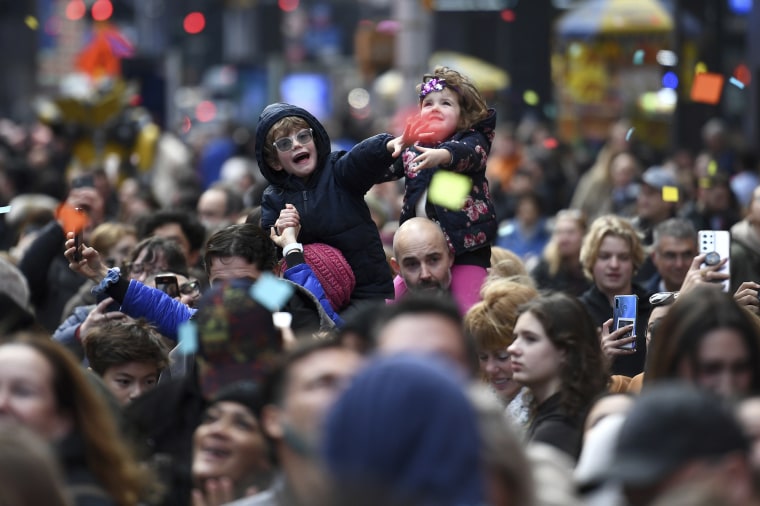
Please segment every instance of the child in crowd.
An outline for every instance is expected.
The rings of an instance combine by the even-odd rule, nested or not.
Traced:
[[[395,178],[405,177],[406,190],[399,223],[415,216],[428,217],[440,225],[455,256],[452,277],[451,290],[463,313],[479,299],[479,291],[490,264],[491,246],[497,234],[497,220],[485,174],[487,157],[493,140],[496,117],[494,110],[488,108],[481,94],[468,78],[456,71],[445,67],[436,67],[433,74],[424,76],[422,83],[417,86],[420,104],[420,114],[410,130],[419,141],[405,150],[392,167]],[[453,211],[429,201],[428,188],[435,173],[442,170],[466,174],[472,181],[470,192],[462,209]],[[394,280],[397,298],[406,291],[403,280],[399,276]]]
[[[159,333],[144,320],[116,320],[94,327],[86,334],[83,345],[90,368],[102,378],[107,388],[123,406],[156,386],[160,373],[168,364],[168,349]]]
[[[413,133],[410,125],[402,136],[394,138],[391,134],[379,134],[360,142],[349,151],[331,151],[331,142],[323,125],[309,112],[299,107],[283,103],[275,103],[266,107],[260,116],[256,132],[256,157],[263,176],[271,183],[262,196],[261,213],[261,227],[278,235],[286,228],[300,226],[299,243],[286,246],[283,256],[295,248],[303,251],[301,244],[324,243],[340,250],[354,272],[356,284],[344,314],[367,302],[382,302],[393,295],[392,276],[378,231],[363,196],[376,183],[387,180],[389,168],[405,147],[411,145]]]

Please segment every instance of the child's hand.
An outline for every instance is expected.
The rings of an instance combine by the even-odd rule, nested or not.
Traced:
[[[398,157],[404,149],[420,141],[431,138],[434,134],[428,131],[427,122],[419,118],[411,118],[408,120],[402,135],[391,140],[387,145],[388,150],[391,151],[394,158]]]
[[[410,170],[414,172],[424,169],[440,166],[448,166],[453,159],[453,155],[447,149],[439,148],[428,148],[417,146],[416,148],[420,153],[411,162]]]
[[[300,216],[297,209],[291,204],[286,204],[285,208],[281,210],[280,214],[275,223],[275,227],[277,235],[282,234],[285,229],[291,227],[298,227],[300,231]]]

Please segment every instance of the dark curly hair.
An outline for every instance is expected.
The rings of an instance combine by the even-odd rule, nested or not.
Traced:
[[[560,392],[561,405],[565,413],[570,417],[583,416],[595,398],[606,389],[609,380],[609,376],[595,325],[589,313],[578,299],[560,292],[545,293],[520,307],[518,314],[531,313],[541,324],[548,338],[556,348],[564,353],[564,357],[559,375],[561,383]]]

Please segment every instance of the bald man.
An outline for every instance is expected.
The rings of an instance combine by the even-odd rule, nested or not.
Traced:
[[[444,235],[438,224],[426,218],[416,217],[407,220],[399,227],[395,234],[393,244],[393,256],[390,261],[393,269],[403,280],[408,290],[415,292],[433,291],[440,292],[448,292],[451,284],[451,270],[454,260],[454,256],[450,251]],[[396,299],[400,298],[404,292],[402,284],[396,282]]]

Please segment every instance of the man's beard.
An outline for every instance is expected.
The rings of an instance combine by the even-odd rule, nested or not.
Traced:
[[[411,288],[410,292],[411,291],[417,294],[431,294],[436,295],[446,293],[448,293],[448,289],[443,286],[438,282],[422,282]]]

